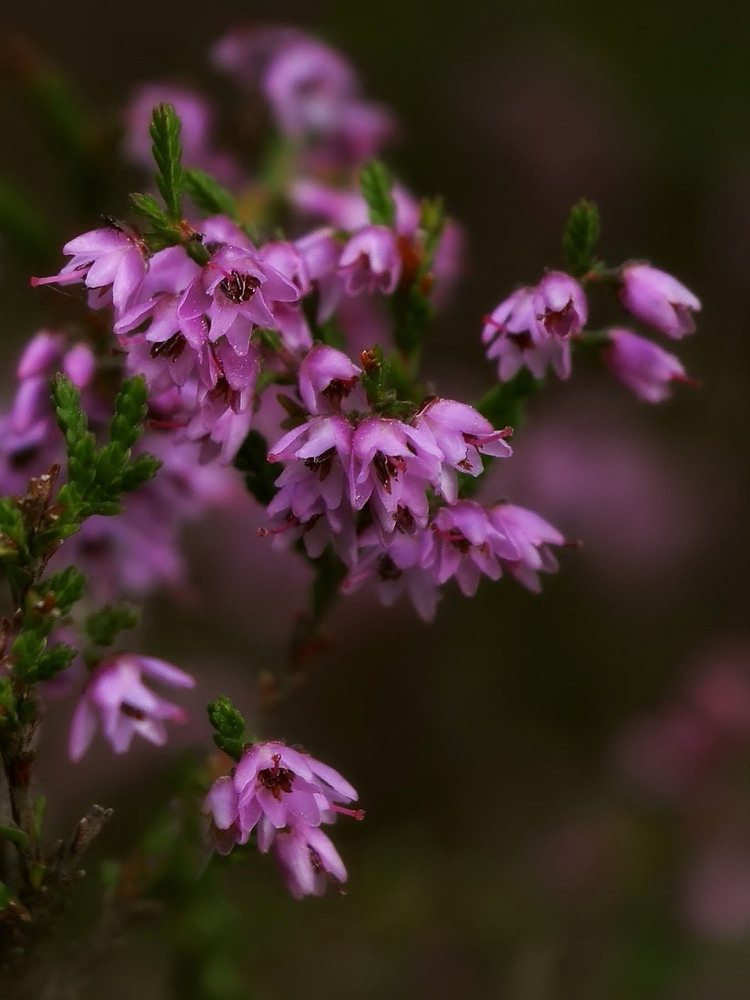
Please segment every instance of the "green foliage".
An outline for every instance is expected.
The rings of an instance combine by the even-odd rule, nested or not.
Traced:
[[[216,700],[207,704],[207,712],[210,725],[216,730],[214,741],[218,748],[236,760],[241,758],[245,742],[245,721],[243,717],[226,696],[219,696]]]
[[[595,204],[582,198],[570,211],[563,239],[563,253],[566,266],[571,275],[579,278],[597,267],[597,262],[593,254],[601,232],[599,212]]]
[[[28,836],[21,830],[14,826],[0,824],[0,838],[4,838],[12,843],[21,850],[25,850],[28,843]]]
[[[138,610],[129,605],[123,604],[105,605],[105,606],[88,616],[83,629],[93,643],[100,646],[108,646],[113,644],[121,631],[135,627],[138,623],[140,616]]]
[[[0,736],[5,728],[15,728],[18,724],[18,718],[16,706],[16,701],[11,678],[7,676],[0,678]]]
[[[57,643],[50,649],[46,648],[46,634],[50,629],[43,627],[39,629],[26,628],[16,637],[11,648],[14,678],[28,685],[51,679],[70,665],[77,652],[63,643]]]
[[[110,423],[110,441],[97,450],[95,440],[80,404],[80,393],[66,376],[58,374],[52,381],[52,396],[58,423],[66,439],[68,459],[68,481],[61,489],[57,500],[65,507],[64,525],[65,533],[70,534],[77,530],[83,520],[92,515],[113,515],[119,513],[121,495],[137,488],[156,474],[161,463],[150,454],[131,458],[131,450],[142,434],[147,410],[147,392],[144,379],[140,376],[125,379],[114,402],[114,413]]]
[[[367,163],[360,172],[360,186],[362,195],[368,205],[369,221],[374,225],[394,226],[396,213],[395,203],[391,192],[393,184],[392,178],[386,167],[378,161],[373,160]]]
[[[130,202],[134,211],[148,220],[153,230],[144,237],[151,250],[158,250],[168,246],[176,245],[182,242],[182,235],[177,225],[172,222],[158,202],[152,195],[135,192],[130,194]]]
[[[265,507],[276,494],[275,481],[284,469],[281,463],[271,463],[267,462],[268,445],[262,434],[255,430],[251,430],[246,437],[234,461],[234,465],[244,476],[246,487],[253,497]]]
[[[67,615],[75,604],[84,596],[86,581],[85,575],[74,566],[70,566],[54,574],[40,583],[32,592],[32,596],[34,604],[44,603],[42,599],[48,596],[52,599],[52,607],[61,615]]]
[[[185,191],[196,206],[209,215],[223,214],[235,219],[239,218],[234,197],[213,178],[202,170],[195,168],[191,168],[184,171],[184,179]]]
[[[14,498],[10,497],[2,497],[0,501],[0,560],[16,560],[28,553],[27,536],[23,516]]]
[[[11,895],[5,884],[0,881],[0,913],[7,909],[12,899]]]
[[[182,198],[185,185],[185,178],[181,162],[182,150],[180,138],[181,130],[181,122],[172,105],[162,102],[153,109],[151,124],[149,130],[152,141],[152,152],[157,168],[156,183],[164,201],[168,218],[176,224],[182,220]]]
[[[33,674],[29,679],[38,682],[51,680],[70,665],[76,654],[75,650],[63,643],[59,642],[40,656],[35,666]]]

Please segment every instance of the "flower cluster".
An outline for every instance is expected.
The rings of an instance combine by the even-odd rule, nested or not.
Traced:
[[[383,601],[390,604],[405,589],[423,618],[433,618],[439,586],[454,577],[465,594],[474,594],[482,574],[497,580],[504,567],[533,589],[538,589],[538,571],[556,567],[547,546],[564,542],[561,534],[536,514],[502,503],[488,510],[471,501],[459,500],[459,474],[476,478],[483,472],[483,456],[502,458],[510,457],[509,428],[497,430],[471,406],[455,400],[431,397],[407,420],[342,406],[365,373],[342,352],[320,344],[311,350],[299,368],[299,398],[309,417],[275,443],[268,458],[286,465],[276,483],[278,491],[267,510],[275,524],[269,532],[286,539],[302,537],[309,556],[318,556],[330,542],[350,571],[343,588],[350,591],[366,580],[377,580]],[[363,355],[364,365],[372,364],[370,356]]]
[[[0,478],[7,494],[23,493],[30,479],[68,458],[69,477],[50,510],[71,515],[67,533],[55,538],[58,564],[72,563],[90,575],[94,601],[144,594],[158,584],[180,582],[179,528],[210,506],[234,503],[242,472],[249,490],[267,511],[266,535],[278,546],[293,544],[316,569],[309,629],[319,628],[319,594],[327,588],[349,593],[369,582],[387,606],[406,596],[424,620],[433,619],[442,588],[451,580],[469,597],[483,579],[510,576],[537,593],[542,572],[555,572],[563,534],[538,514],[506,501],[483,502],[476,492],[491,462],[512,456],[509,439],[520,422],[525,399],[550,370],[567,380],[575,351],[595,350],[611,372],[643,401],[662,401],[674,380],[689,381],[678,359],[629,329],[589,330],[589,286],[612,284],[629,315],[674,339],[691,332],[699,301],[673,277],[640,262],[609,269],[593,255],[599,216],[587,202],[574,208],[563,242],[567,271],[549,269],[535,286],[517,289],[486,318],[482,338],[500,380],[476,405],[442,396],[420,378],[419,365],[435,310],[449,294],[461,268],[462,233],[436,199],[419,200],[373,160],[396,133],[391,113],[363,97],[357,75],[340,53],[293,29],[235,32],[216,47],[213,61],[242,87],[261,95],[277,133],[273,154],[250,177],[236,155],[214,146],[214,109],[200,94],[170,85],[148,85],[135,95],[126,116],[123,154],[145,167],[150,136],[156,171],[153,193],[132,196],[140,227],[114,220],[72,239],[62,248],[69,261],[56,274],[32,279],[32,284],[79,288],[86,318],[69,332],[40,332],[20,359],[16,399],[0,423]],[[217,745],[238,763],[213,784],[204,803],[219,854],[250,841],[274,856],[294,897],[322,894],[330,881],[340,887],[348,873],[323,827],[341,814],[361,819],[355,790],[336,770],[280,742],[245,742],[245,723],[226,698],[208,705]],[[89,668],[70,734],[69,755],[80,760],[99,727],[116,753],[126,752],[136,734],[157,746],[166,742],[166,722],[184,720],[182,709],[150,689],[153,682],[187,690],[193,678],[161,659],[109,651],[120,626],[116,608],[92,613],[81,628],[87,643],[76,665]],[[81,576],[41,578],[55,548],[36,558],[15,622],[30,616],[32,640],[2,637],[9,671],[41,681],[72,673],[73,645],[47,642],[53,631],[76,630],[72,608],[84,590]],[[30,553],[21,506],[7,504],[7,549],[11,558]],[[100,474],[118,486],[113,498],[97,507],[76,497],[75,470],[84,468],[82,494]],[[49,379],[62,369],[74,386],[56,410],[67,440],[65,453],[49,398]],[[109,405],[125,374],[141,395],[129,410]],[[159,462],[131,460],[133,448],[155,455],[163,465],[155,481],[148,481]],[[132,416],[142,437],[119,433]]]
[[[218,853],[227,854],[235,844],[246,844],[255,829],[260,853],[272,851],[281,869],[288,887],[296,899],[310,894],[322,896],[329,881],[338,886],[347,879],[347,871],[332,842],[320,828],[322,823],[332,823],[338,813],[361,819],[364,813],[341,804],[356,801],[358,793],[337,771],[307,754],[279,742],[249,744],[231,775],[221,777],[213,784],[204,806],[210,816],[214,844]]]
[[[163,463],[159,476],[125,499],[123,513],[117,518],[95,516],[88,519],[53,559],[55,565],[75,564],[88,575],[94,601],[101,602],[124,596],[144,596],[163,584],[177,587],[185,576],[179,538],[182,526],[212,507],[235,505],[243,498],[239,480],[232,470],[199,463],[199,446],[188,441],[175,443],[168,421],[164,421],[162,402],[158,397],[151,401],[151,427],[139,442],[138,451],[154,453]],[[40,475],[64,461],[64,442],[58,432],[49,393],[50,378],[57,371],[64,371],[79,390],[91,430],[98,435],[109,415],[109,386],[100,371],[96,353],[86,342],[71,342],[62,332],[42,331],[31,340],[18,363],[16,393],[9,412],[0,418],[0,488],[5,495],[22,494],[31,476]]]
[[[260,92],[267,102],[273,123],[280,134],[298,149],[303,165],[320,169],[340,169],[359,164],[377,154],[394,136],[396,129],[395,119],[388,109],[363,98],[355,70],[340,52],[297,30],[286,28],[266,28],[234,32],[216,45],[213,55],[214,63],[244,88]]]
[[[525,366],[537,380],[542,378],[550,366],[561,379],[567,379],[571,372],[572,348],[577,341],[585,343],[588,303],[582,283],[561,272],[548,272],[537,286],[520,288],[498,306],[486,320],[481,340],[488,345],[487,358],[497,361],[499,381],[509,381]],[[700,309],[700,302],[686,287],[669,274],[643,263],[629,263],[607,274],[594,271],[583,277],[587,281],[610,280],[616,284],[621,303],[632,316],[674,340],[694,331],[693,313]],[[642,401],[657,403],[670,396],[670,385],[674,380],[692,383],[679,359],[652,342],[627,329],[607,329],[601,340],[602,360],[611,373]]]

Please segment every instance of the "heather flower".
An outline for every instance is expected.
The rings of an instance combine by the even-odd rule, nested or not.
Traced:
[[[602,350],[602,359],[612,374],[642,401],[653,403],[661,402],[671,395],[671,381],[692,382],[678,358],[650,341],[624,329],[609,330],[610,343]]]
[[[573,278],[561,272],[552,271],[547,273],[536,287],[533,300],[533,306],[537,320],[544,332],[561,340],[565,340],[580,333],[588,318],[588,306],[585,294],[580,284]]]
[[[557,561],[550,549],[550,545],[564,545],[564,538],[558,530],[536,513],[523,508],[508,504],[500,504],[488,510],[488,517],[493,527],[517,549],[518,555],[515,559],[502,559],[503,564],[522,584],[535,593],[541,590],[538,572],[554,572],[558,567]]]
[[[696,330],[692,312],[700,310],[702,304],[687,288],[671,275],[646,264],[630,264],[622,270],[622,286],[619,294],[622,304],[634,316],[668,336],[677,339]]]
[[[384,606],[391,606],[404,595],[408,597],[422,619],[428,623],[434,619],[440,594],[438,582],[433,567],[436,542],[433,531],[426,529],[409,534],[397,531],[384,538],[376,526],[369,526],[359,536],[359,550],[356,564],[342,582],[341,589],[343,593],[351,593],[366,583],[374,582],[379,599]]]
[[[268,61],[261,80],[261,87],[270,105],[279,128],[285,134],[304,142],[318,165],[358,164],[371,157],[391,136],[394,130],[393,117],[383,108],[360,99],[357,78],[349,63],[336,51],[309,37],[298,35],[286,39]]]
[[[251,333],[255,327],[275,328],[273,306],[275,302],[288,303],[299,300],[300,292],[291,281],[264,261],[257,252],[227,245],[220,248],[187,288],[178,308],[178,316],[181,330],[191,343],[200,342],[207,337],[213,342],[224,336],[238,355],[246,355],[249,349]]]
[[[359,190],[333,188],[315,179],[304,177],[293,180],[289,189],[290,200],[302,212],[327,222],[338,229],[355,232],[367,226],[369,217],[367,205]],[[435,250],[432,272],[435,283],[433,301],[440,306],[449,296],[463,264],[465,238],[461,227],[449,219],[446,223]],[[418,237],[421,210],[419,201],[401,185],[396,182],[392,191],[396,212],[394,231],[412,243]]]
[[[436,539],[430,566],[438,583],[442,584],[454,576],[464,596],[474,596],[482,574],[496,581],[502,575],[501,562],[512,563],[519,559],[520,553],[515,543],[492,522],[487,511],[479,505],[471,501],[463,500],[451,506],[439,508],[430,527]]]
[[[69,737],[69,753],[72,760],[77,761],[85,754],[93,738],[97,725],[101,725],[105,737],[117,754],[127,751],[135,734],[160,747],[167,741],[166,720],[183,722],[186,716],[182,709],[153,692],[143,683],[143,677],[178,688],[192,688],[195,682],[188,674],[166,662],[150,657],[131,654],[118,654],[101,662],[92,673],[82,697],[75,711]]]
[[[516,291],[499,305],[486,320],[482,335],[483,342],[489,345],[487,356],[489,360],[498,360],[498,380],[505,382],[513,378],[521,368],[526,367],[537,378],[541,378],[551,364],[560,378],[566,379],[570,373],[570,345],[568,340],[552,336],[546,331],[537,318],[536,303],[536,288],[524,287]]]
[[[3,494],[12,495],[23,492],[31,476],[45,472],[63,458],[62,445],[50,399],[49,380],[55,370],[64,370],[79,389],[86,390],[92,381],[95,370],[95,358],[88,346],[78,343],[69,348],[68,343],[63,334],[42,331],[33,338],[24,351],[17,367],[18,386],[9,413],[0,416],[0,488]],[[86,408],[95,415],[95,402],[88,392],[85,398]]]
[[[323,896],[329,883],[339,886],[347,880],[347,871],[339,854],[328,836],[319,828],[306,825],[298,825],[278,832],[273,843],[273,854],[279,865],[287,887],[296,900],[308,895]]]
[[[222,777],[212,786],[204,806],[211,817],[213,829],[219,833],[217,848],[224,854],[235,842],[245,844],[254,828],[258,827],[258,845],[263,854],[269,849],[278,831],[293,826],[317,827],[324,822],[333,822],[338,812],[361,819],[361,813],[339,805],[357,800],[356,790],[334,769],[304,753],[279,742],[266,742],[249,745],[231,776]]]
[[[300,365],[298,379],[300,396],[309,413],[315,415],[322,412],[339,411],[342,399],[346,398],[358,383],[361,370],[342,352],[326,345],[319,344],[312,348]]]
[[[428,511],[427,485],[437,488],[441,482],[442,454],[431,435],[395,419],[373,417],[363,420],[356,429],[352,438],[349,474],[350,498],[354,510],[360,510],[368,503],[383,532],[389,533],[396,529],[408,532],[427,525]]]
[[[95,309],[113,303],[117,312],[127,308],[139,289],[148,269],[145,246],[136,232],[114,224],[109,227],[90,231],[69,241],[63,248],[63,253],[72,258],[58,274],[48,277],[31,279],[32,286],[50,284],[67,285],[82,282],[95,294],[89,298],[89,305]]]
[[[145,376],[152,391],[161,392],[173,385],[184,386],[202,357],[208,330],[206,323],[201,327],[194,323],[184,329],[177,313],[186,288],[201,272],[200,267],[190,259],[183,247],[169,247],[154,254],[148,274],[143,282],[136,301],[120,315],[114,326],[122,347],[128,354],[128,367],[131,372],[140,373]]]
[[[311,38],[300,36],[282,47],[269,64],[262,83],[263,90],[271,106],[280,129],[288,135],[302,135],[306,133],[324,133],[337,125],[337,116],[341,103],[354,95],[357,87],[356,77],[350,64],[335,50]]]
[[[338,267],[340,273],[344,278],[348,294],[357,295],[364,292],[370,294],[379,289],[385,294],[391,294],[398,283],[402,269],[402,261],[396,236],[392,230],[384,226],[371,225],[363,228],[348,240],[341,254]]]
[[[319,416],[284,435],[274,446],[268,457],[269,462],[284,461],[289,463],[276,480],[277,492],[266,510],[274,525],[269,533],[287,542],[301,535],[311,556],[319,555],[329,540],[333,542],[342,558],[350,563],[355,559],[356,550],[353,510],[349,501],[347,471],[349,465],[353,428],[347,420],[339,416]]]
[[[469,405],[449,399],[435,398],[425,404],[413,421],[414,427],[429,434],[440,451],[444,462],[440,487],[441,493],[449,503],[455,503],[458,491],[456,470],[476,477],[482,472],[483,466],[480,453],[495,457],[510,457],[512,450],[505,440],[512,432],[509,427],[496,432],[490,422]]]

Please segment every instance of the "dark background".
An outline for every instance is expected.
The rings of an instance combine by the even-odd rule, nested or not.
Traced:
[[[0,13],[0,31],[25,33],[52,60],[98,113],[116,112],[134,83],[157,78],[212,83],[205,48],[232,26],[253,20],[283,21],[310,29],[341,48],[360,69],[369,95],[392,106],[403,123],[403,140],[389,160],[417,193],[441,193],[469,236],[469,268],[459,294],[439,324],[428,366],[444,394],[471,398],[495,377],[478,343],[482,317],[518,283],[536,281],[544,265],[559,265],[559,241],[568,209],[582,194],[598,202],[605,223],[601,252],[611,262],[643,256],[682,279],[704,302],[697,335],[676,348],[702,389],[679,388],[674,401],[658,409],[640,405],[604,375],[580,373],[533,404],[530,424],[515,440],[517,457],[492,480],[497,492],[539,510],[585,546],[562,554],[562,569],[537,599],[510,581],[484,586],[472,602],[450,592],[433,627],[360,596],[340,607],[329,630],[335,641],[309,685],[265,724],[267,735],[299,742],[343,771],[359,789],[369,816],[363,825],[340,823],[334,833],[351,872],[348,895],[298,903],[287,897],[270,862],[253,858],[232,869],[224,889],[237,907],[246,995],[274,1000],[298,991],[311,998],[501,997],[506,1000],[746,997],[750,988],[750,916],[730,940],[700,934],[685,917],[683,885],[704,847],[728,836],[750,855],[743,777],[716,803],[654,805],[627,791],[613,764],[613,745],[624,721],[672,699],[686,670],[747,635],[747,282],[750,253],[750,20],[736,3],[503,3],[329,2],[309,3],[131,3],[125,5],[38,3]],[[226,689],[249,708],[247,672],[275,664],[304,593],[273,566],[246,517],[190,532],[195,602],[187,612],[160,598],[149,614],[148,651],[202,672],[204,698]],[[111,844],[137,837],[155,806],[154,753],[146,747],[127,762],[103,757],[61,774],[55,796],[69,795],[71,816],[91,799],[119,802],[120,831]],[[20,178],[49,218],[64,217],[56,201],[57,182],[15,81],[2,80],[2,172]],[[167,996],[168,968],[158,931],[146,926],[100,975],[111,997]],[[21,271],[2,259],[2,355],[8,365],[49,307],[26,289]],[[247,562],[228,576],[227,563],[239,547]],[[205,739],[198,696],[193,744]]]

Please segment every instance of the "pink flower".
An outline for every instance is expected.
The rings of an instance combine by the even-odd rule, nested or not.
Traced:
[[[319,344],[312,348],[300,365],[298,378],[300,396],[309,413],[314,415],[323,412],[340,411],[342,399],[348,396],[359,382],[359,377],[362,370],[352,362],[346,354],[329,346]]]
[[[670,337],[677,339],[696,330],[692,313],[701,309],[701,303],[686,287],[669,274],[645,264],[631,264],[623,269],[622,276],[623,284],[619,295],[625,308],[639,319]]]
[[[650,341],[624,329],[609,330],[610,344],[602,351],[602,359],[613,375],[643,402],[658,403],[671,396],[671,381],[692,383],[679,359]]]
[[[318,827],[300,825],[279,832],[274,840],[273,853],[279,865],[287,887],[296,900],[307,895],[323,896],[329,883],[339,886],[347,880],[347,871],[339,854],[328,836]]]
[[[343,593],[351,593],[364,584],[374,582],[380,602],[387,607],[393,605],[404,594],[408,597],[419,615],[427,623],[434,619],[440,594],[438,582],[433,567],[436,545],[434,533],[429,528],[409,534],[397,531],[385,538],[375,525],[365,529],[359,537],[359,550],[356,565],[342,582],[341,587]]]
[[[306,142],[314,162],[319,166],[357,164],[374,155],[394,133],[394,122],[390,113],[383,108],[360,98],[358,81],[352,67],[339,53],[314,39],[301,35],[279,38],[280,43],[268,61],[261,80],[261,86],[282,133]]]
[[[184,721],[186,716],[182,709],[151,691],[143,682],[143,676],[179,688],[192,688],[195,682],[188,674],[166,662],[151,657],[129,654],[118,654],[101,662],[93,672],[74,714],[69,741],[69,753],[72,761],[78,761],[89,747],[98,723],[102,726],[105,737],[117,754],[128,751],[133,736],[137,734],[157,746],[164,745],[167,737],[165,720]]]
[[[379,289],[385,294],[391,294],[398,283],[402,269],[402,261],[396,236],[392,230],[384,226],[371,225],[363,228],[348,241],[341,254],[338,267],[339,273],[345,278],[347,294],[356,295],[364,292],[370,294]]]
[[[552,271],[547,273],[536,287],[533,302],[533,306],[537,320],[545,333],[563,340],[577,335],[584,327],[588,317],[588,306],[585,294],[580,284],[570,276],[561,272]]]
[[[334,821],[337,813],[362,818],[362,812],[340,805],[357,800],[357,791],[334,769],[304,753],[279,742],[250,744],[231,775],[218,779],[209,791],[204,807],[211,818],[215,845],[219,853],[227,853],[235,843],[245,844],[256,827],[260,852],[267,853],[280,831],[298,828],[311,828]]]
[[[113,224],[109,227],[90,231],[69,241],[63,248],[63,253],[72,257],[59,274],[48,277],[31,279],[32,286],[54,283],[60,285],[67,285],[81,282],[97,294],[88,301],[91,308],[98,308],[113,303],[117,312],[126,309],[139,289],[147,271],[145,247],[137,234]]]
[[[430,434],[392,418],[370,417],[361,422],[355,431],[352,439],[349,475],[350,499],[354,510],[360,510],[368,503],[377,522],[386,534],[397,529],[408,532],[427,525],[428,513],[427,485],[438,487],[441,480],[443,455]]]
[[[475,595],[482,574],[496,581],[501,575],[501,563],[513,563],[519,559],[519,549],[507,535],[499,531],[484,508],[471,501],[465,500],[438,510],[432,523],[435,545],[431,567],[440,585],[454,576],[464,596]]]
[[[488,360],[498,360],[498,379],[503,382],[511,380],[524,366],[538,379],[543,377],[550,364],[561,379],[568,379],[571,370],[570,339],[555,336],[544,327],[537,316],[537,308],[545,309],[543,302],[537,300],[537,288],[525,287],[517,290],[499,305],[486,320],[482,335],[483,342],[490,345],[487,352]],[[549,319],[553,329],[559,325],[551,312]],[[546,312],[542,311],[539,315],[544,318]]]
[[[256,326],[275,329],[273,304],[295,302],[300,298],[300,291],[290,280],[264,261],[258,252],[227,245],[219,249],[186,289],[178,308],[178,315],[181,330],[192,345],[209,339],[213,342],[224,336],[238,355],[243,356],[249,351],[250,337]]]
[[[436,398],[431,400],[422,408],[413,421],[413,427],[428,432],[442,454],[444,463],[440,490],[448,503],[455,503],[458,491],[456,470],[476,477],[481,473],[483,466],[480,453],[495,457],[510,457],[512,450],[505,440],[512,432],[509,427],[497,432],[490,422],[471,406],[454,400]]]
[[[564,544],[564,538],[560,532],[540,516],[532,511],[509,504],[500,504],[488,510],[488,517],[492,526],[518,550],[518,558],[503,561],[509,571],[527,588],[536,593],[541,590],[538,572],[555,572],[559,565],[549,546]]]
[[[277,492],[266,510],[275,526],[264,533],[274,535],[281,543],[302,537],[310,556],[320,555],[328,542],[332,541],[342,559],[351,564],[356,556],[354,513],[349,501],[347,470],[349,466],[353,428],[345,418],[333,415],[316,417],[285,435],[276,443],[268,457],[269,462],[283,461],[289,463],[276,480]]]

